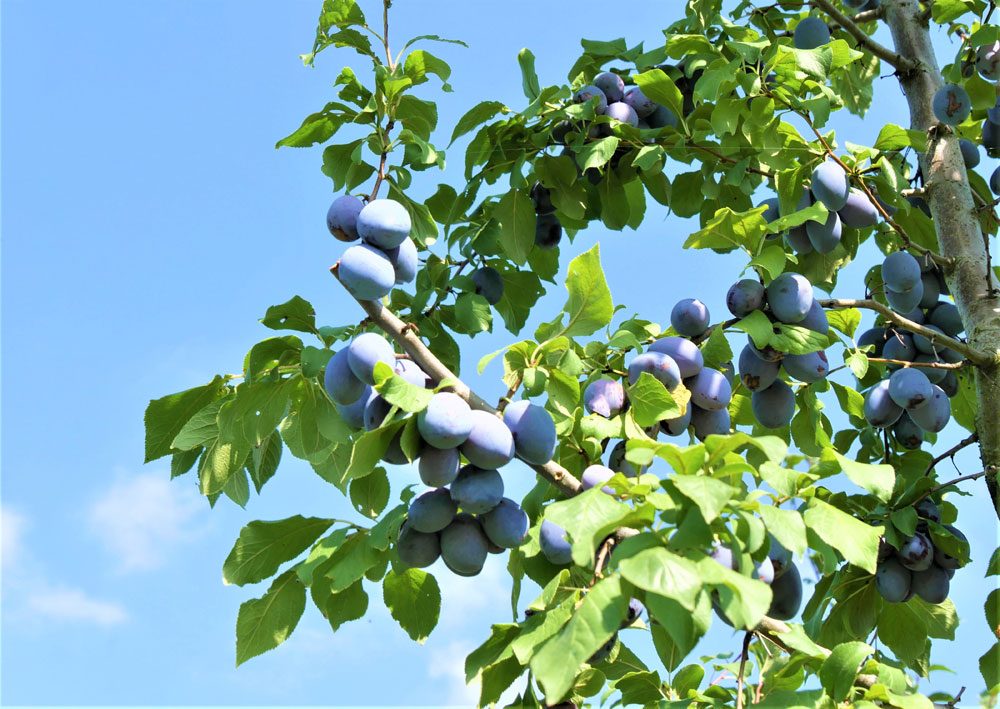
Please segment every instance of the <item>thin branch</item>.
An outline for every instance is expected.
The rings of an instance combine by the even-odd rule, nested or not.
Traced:
[[[785,622],[765,616],[755,628],[754,632],[764,637],[791,655],[794,655],[797,651],[788,645],[781,639],[782,635],[790,632],[791,628]],[[871,688],[878,680],[878,676],[867,674],[857,674],[854,684],[864,688]],[[829,650],[818,645],[824,659],[831,654]]]
[[[396,68],[391,54],[389,43],[389,31],[388,12],[392,4],[392,0],[383,0],[383,34],[382,38],[389,70],[392,71]]]
[[[418,365],[436,382],[449,381],[450,389],[475,409],[497,414],[497,409],[477,395],[436,357],[420,339],[410,326],[399,318],[379,301],[365,301],[356,301],[366,313],[371,322],[377,325],[405,350]],[[582,490],[580,482],[567,470],[554,460],[541,465],[530,466],[555,486],[568,495],[575,495]],[[339,263],[332,266],[330,270],[339,283],[338,271]]]
[[[742,318],[732,318],[721,323],[718,323],[709,327],[700,335],[691,339],[694,344],[699,344],[709,338],[715,329],[721,328],[723,331],[739,322]]]
[[[603,578],[603,570],[611,551],[615,544],[615,537],[612,535],[605,539],[599,548],[595,560],[595,571],[589,583],[589,587],[593,587],[599,579]]]
[[[835,309],[860,308],[872,310],[879,313],[889,321],[913,333],[922,335],[935,344],[952,349],[963,355],[975,365],[986,368],[992,368],[998,365],[997,356],[982,352],[961,341],[938,332],[908,319],[875,300],[867,299],[822,299],[818,301],[822,307]]]
[[[743,695],[745,666],[748,659],[749,646],[754,636],[753,631],[749,631],[744,634],[742,643],[739,667],[737,677],[737,698],[736,709],[743,709],[744,705],[744,699]]]
[[[946,459],[953,458],[958,452],[979,440],[978,433],[974,432],[954,446],[933,459],[925,471],[924,476],[929,475],[933,470],[937,464]]]
[[[522,379],[519,373],[515,380],[511,385],[506,392],[500,399],[496,407],[499,412],[503,412],[509,403],[511,402],[514,395],[520,387]]]
[[[386,176],[386,169],[389,146],[390,146],[389,135],[394,126],[394,120],[390,118],[385,127],[384,134],[379,135],[383,142],[377,175],[373,188],[368,198],[368,202],[374,200],[377,196],[380,188]]]
[[[713,148],[693,143],[686,142],[684,145],[690,149],[699,150],[708,154],[723,162],[734,165],[739,164],[741,161],[722,154],[718,152]],[[745,170],[750,173],[759,175],[767,179],[771,180],[775,179],[775,175],[768,171],[750,166],[746,166]]]
[[[821,9],[825,12],[841,27],[854,38],[859,46],[892,66],[901,74],[911,74],[919,69],[919,63],[907,58],[877,42],[870,36],[850,17],[839,10],[828,0],[812,0],[812,5]]]
[[[920,362],[874,357],[869,357],[867,361],[877,363],[898,365],[902,367],[925,368],[935,369],[954,370],[963,368],[967,363],[964,361],[955,363],[939,362]]]

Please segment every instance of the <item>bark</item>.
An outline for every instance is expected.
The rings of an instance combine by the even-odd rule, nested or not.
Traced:
[[[926,22],[921,21],[921,8],[916,0],[883,0],[885,19],[891,32],[896,53],[918,62],[919,69],[897,73],[909,107],[912,128],[928,132],[928,149],[921,159],[921,167],[927,189],[926,197],[936,229],[940,252],[953,262],[944,275],[962,317],[970,347],[994,357],[990,365],[975,367],[977,409],[976,424],[987,485],[999,518],[1000,508],[997,485],[997,472],[1000,467],[1000,351],[1000,300],[996,291],[997,281],[987,270],[987,239],[977,221],[973,195],[961,155],[957,135],[945,126],[938,126],[932,110],[932,98],[943,83]]]

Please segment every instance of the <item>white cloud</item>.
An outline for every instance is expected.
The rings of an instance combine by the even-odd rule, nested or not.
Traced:
[[[202,525],[196,525],[196,518],[205,504],[191,488],[173,484],[163,473],[145,473],[118,480],[95,501],[88,513],[89,527],[118,560],[120,571],[146,570],[158,567],[164,562],[165,553],[178,544],[196,538],[203,530]]]
[[[93,599],[79,589],[62,588],[60,589],[36,589],[31,591],[26,604],[32,615],[41,616],[54,620],[87,622],[107,626],[119,624],[127,620],[128,614],[120,604]]]
[[[0,505],[0,564],[4,570],[9,572],[23,556],[23,537],[26,520],[24,516],[18,512],[5,505]]]
[[[474,648],[466,645],[459,641],[453,641],[445,646],[433,650],[428,658],[427,667],[428,676],[433,679],[445,679],[447,686],[447,693],[445,701],[450,705],[469,706],[477,706],[480,690],[480,683],[478,677],[469,684],[465,684],[464,659]]]

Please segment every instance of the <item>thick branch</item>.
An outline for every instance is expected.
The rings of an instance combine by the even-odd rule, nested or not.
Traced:
[[[436,382],[448,381],[451,390],[469,403],[472,408],[498,414],[497,409],[477,395],[436,357],[420,339],[411,327],[378,301],[367,301],[357,300],[372,322],[376,324],[407,352],[413,360]],[[570,472],[553,460],[541,465],[531,465],[537,472],[566,494],[573,495],[581,491],[581,484]],[[337,277],[337,264],[330,269],[332,274]]]
[[[841,309],[846,308],[860,308],[872,310],[879,313],[887,320],[913,333],[922,335],[930,340],[935,344],[957,351],[977,366],[987,368],[995,368],[998,363],[997,356],[982,352],[959,340],[949,337],[906,318],[877,301],[869,299],[824,299],[819,301],[820,305],[825,308]]]
[[[854,38],[860,47],[894,67],[899,72],[904,74],[916,71],[919,67],[919,63],[907,58],[875,41],[850,17],[839,10],[828,0],[812,0],[812,4],[825,12],[841,27]]]

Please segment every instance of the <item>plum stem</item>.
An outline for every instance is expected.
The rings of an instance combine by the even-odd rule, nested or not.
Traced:
[[[919,69],[919,63],[905,57],[874,40],[856,22],[857,18],[852,18],[842,12],[827,0],[812,0],[812,5],[819,8],[829,15],[838,25],[854,38],[860,47],[894,67],[900,74],[911,74]]]

